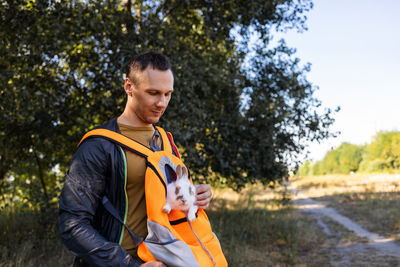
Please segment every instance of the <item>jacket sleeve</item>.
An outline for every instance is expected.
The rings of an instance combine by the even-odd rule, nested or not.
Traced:
[[[74,255],[95,266],[140,266],[140,263],[134,260],[119,244],[109,241],[98,232],[93,226],[93,219],[98,205],[101,205],[101,197],[104,193],[106,177],[109,169],[108,164],[109,160],[108,155],[103,149],[100,143],[94,139],[90,139],[81,144],[76,152],[71,162],[70,168],[65,178],[65,182],[60,197],[59,229],[61,238],[64,244]]]

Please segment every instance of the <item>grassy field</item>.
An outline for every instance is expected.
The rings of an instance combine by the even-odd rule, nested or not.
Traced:
[[[57,217],[57,209],[51,209],[51,212],[39,212],[31,209],[24,205],[16,205],[4,207],[0,211],[0,266],[5,267],[24,266],[28,267],[47,266],[71,266],[72,262],[72,257],[69,251],[64,248],[58,236],[55,221]]]
[[[310,258],[315,259],[315,266],[321,266],[328,254],[318,245],[325,242],[325,238],[320,229],[315,225],[314,220],[307,217],[294,210],[288,202],[287,195],[281,192],[277,193],[259,186],[250,186],[239,194],[233,192],[229,190],[215,190],[212,204],[208,212],[214,230],[218,236],[230,266],[313,266],[306,264]]]
[[[251,185],[238,194],[228,189],[215,189],[212,203],[207,213],[210,218],[213,229],[219,238],[230,266],[335,266],[344,266],[349,262],[355,262],[362,266],[372,263],[384,263],[388,266],[399,266],[395,259],[374,254],[367,250],[364,254],[354,253],[354,249],[363,250],[362,244],[368,242],[328,218],[317,218],[301,213],[291,205],[289,191],[282,188],[272,191],[259,185]],[[389,175],[385,176],[356,175],[352,176],[329,176],[294,178],[291,182],[293,187],[301,190],[308,196],[325,202],[373,232],[399,239],[400,216],[399,209],[400,199],[399,176]],[[73,256],[62,245],[58,237],[55,221],[57,210],[45,213],[30,210],[26,207],[13,205],[0,210],[0,266],[71,266]],[[320,225],[320,219],[335,235],[330,235],[324,232]]]
[[[239,194],[226,190],[215,190],[213,202],[207,213],[210,218],[213,229],[219,238],[230,266],[313,266],[307,264],[309,257],[314,258],[315,266],[320,266],[328,255],[319,248],[319,244],[324,243],[324,236],[319,228],[315,224],[313,219],[308,218],[294,210],[288,201],[287,194],[281,192],[275,193],[260,186],[250,186]],[[72,256],[62,245],[58,237],[55,223],[47,223],[55,219],[57,214],[42,214],[33,212],[22,206],[16,207],[9,207],[0,212],[0,266],[69,266],[72,262]],[[47,221],[46,225],[42,221]]]
[[[292,185],[300,190],[308,196],[320,201],[324,201],[330,206],[335,208],[342,214],[350,218],[372,232],[400,241],[400,175],[380,174],[382,175],[333,175],[309,177],[303,177],[292,181]]]

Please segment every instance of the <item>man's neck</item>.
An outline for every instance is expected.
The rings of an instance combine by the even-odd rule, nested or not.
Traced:
[[[151,124],[147,124],[143,122],[134,114],[128,114],[128,111],[127,113],[126,110],[118,117],[117,122],[123,124],[134,127],[150,127],[153,125]]]

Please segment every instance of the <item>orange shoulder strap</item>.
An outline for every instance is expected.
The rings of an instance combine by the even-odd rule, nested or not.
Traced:
[[[169,139],[164,129],[160,127],[156,126],[157,129],[161,136],[163,143],[163,150],[171,154],[172,154],[172,147],[171,147]]]
[[[122,146],[127,148],[131,150],[135,153],[145,157],[149,156],[153,151],[144,145],[136,141],[116,132],[106,129],[95,129],[86,133],[81,140],[78,145],[78,146],[86,139],[90,137],[96,136],[100,136],[104,137],[121,145]]]

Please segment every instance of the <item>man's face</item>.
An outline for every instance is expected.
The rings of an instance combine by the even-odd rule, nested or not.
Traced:
[[[162,71],[152,68],[152,66],[148,66],[141,74],[137,74],[137,85],[135,86],[128,77],[125,82],[125,89],[130,96],[128,100],[129,109],[132,111],[136,121],[135,123],[139,126],[149,126],[152,124],[157,123],[167,107],[173,91],[173,75],[171,70]],[[127,85],[131,90],[131,95],[127,89]]]

